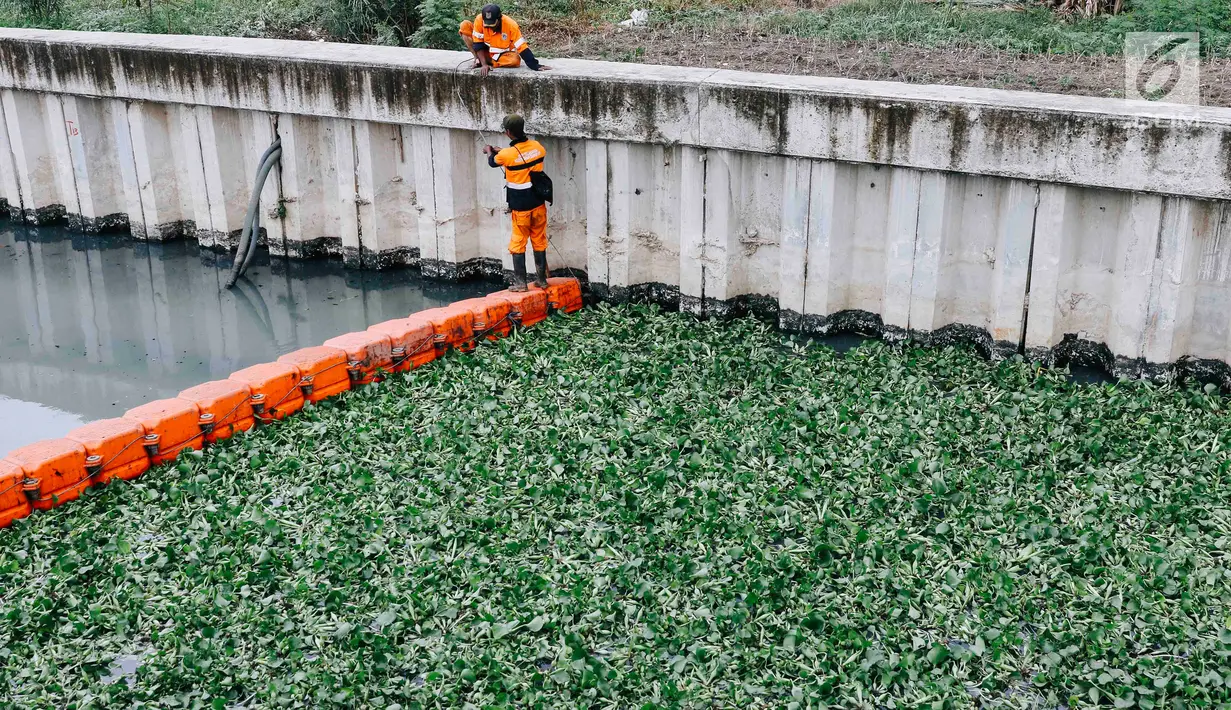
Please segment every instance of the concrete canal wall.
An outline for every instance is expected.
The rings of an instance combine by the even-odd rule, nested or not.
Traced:
[[[456,53],[267,40],[0,30],[0,189],[12,212],[33,223],[65,218],[87,230],[126,228],[142,239],[194,238],[207,247],[235,243],[260,154],[277,134],[283,142],[283,163],[263,194],[265,238],[272,252],[304,257],[335,253],[358,269],[418,263],[428,277],[453,278],[509,268],[501,176],[487,167],[480,146],[495,142],[503,113],[518,111],[547,146],[558,199],[551,212],[552,267],[582,270],[599,296],[649,298],[705,315],[755,310],[777,315],[784,327],[816,332],[852,327],[927,341],[969,337],[989,350],[1101,364],[1125,375],[1166,373],[1173,364],[1225,373],[1231,350],[1231,110],[989,90],[561,60],[543,74],[518,71],[482,79],[458,68],[466,58]]]

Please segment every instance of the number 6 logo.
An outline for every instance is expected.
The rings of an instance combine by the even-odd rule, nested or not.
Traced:
[[[1125,97],[1129,99],[1185,104],[1200,104],[1200,38],[1198,33],[1128,33],[1125,44]]]

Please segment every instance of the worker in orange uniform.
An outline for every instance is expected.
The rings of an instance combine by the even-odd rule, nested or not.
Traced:
[[[492,68],[517,68],[523,61],[531,70],[538,71],[551,69],[538,61],[521,33],[518,23],[511,18],[504,15],[497,4],[487,4],[473,22],[468,20],[461,23],[459,31],[467,47],[475,58],[475,66],[481,69],[481,74],[486,77]]]
[[[546,255],[548,244],[546,229],[547,213],[545,199],[535,187],[532,174],[543,172],[546,153],[543,145],[525,134],[523,118],[515,113],[505,117],[502,125],[505,135],[510,141],[510,146],[502,149],[486,145],[484,149],[490,166],[502,168],[505,174],[507,203],[511,212],[512,234],[509,246],[514,268],[514,278],[510,291],[522,292],[527,290],[526,244],[528,240],[533,247],[536,270],[536,284],[543,289],[547,287],[548,269]]]

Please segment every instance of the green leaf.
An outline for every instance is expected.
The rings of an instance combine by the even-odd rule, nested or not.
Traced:
[[[941,665],[949,656],[949,651],[946,647],[936,644],[931,647],[926,656],[928,662],[935,666]]]
[[[379,630],[388,626],[394,622],[397,618],[397,612],[391,609],[380,613],[373,621],[372,626]]]

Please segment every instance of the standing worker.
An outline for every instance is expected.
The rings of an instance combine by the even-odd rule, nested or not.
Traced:
[[[536,284],[543,289],[547,287],[548,269],[546,255],[548,244],[546,231],[547,213],[545,198],[534,185],[533,174],[543,172],[546,152],[542,144],[526,136],[522,116],[511,114],[504,118],[502,125],[505,135],[510,141],[510,147],[499,149],[489,145],[483,148],[490,166],[503,169],[506,182],[506,197],[511,214],[512,234],[509,246],[514,268],[514,279],[509,291],[522,292],[527,290],[526,244],[528,240],[533,247],[536,270]]]
[[[476,67],[480,68],[482,76],[486,76],[494,68],[516,68],[523,62],[533,71],[550,70],[548,66],[540,64],[522,35],[518,23],[511,18],[504,15],[497,4],[487,4],[473,22],[468,20],[462,22],[459,31],[467,47],[474,57]]]

